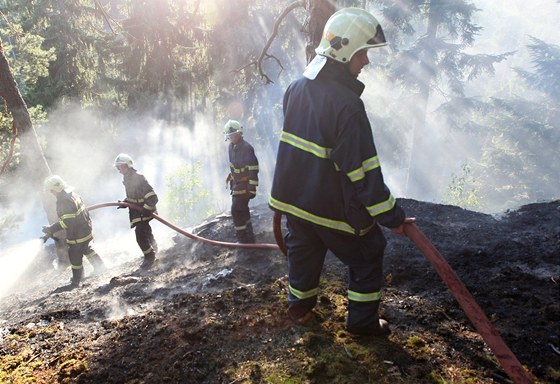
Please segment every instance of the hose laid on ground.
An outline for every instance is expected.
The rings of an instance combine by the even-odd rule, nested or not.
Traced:
[[[262,243],[264,244],[252,243],[234,243],[212,240],[201,237],[188,232],[178,227],[154,213],[151,217],[179,233],[192,239],[198,241],[211,245],[228,248],[255,249],[275,250],[279,250],[279,246],[275,244],[270,244]],[[142,207],[125,202],[108,202],[96,204],[86,208],[90,211],[101,208],[114,206],[117,207],[125,207],[139,211],[143,211]]]
[[[405,223],[404,228],[405,235],[416,245],[425,256],[452,293],[485,342],[493,352],[506,373],[513,380],[515,384],[532,384],[534,381],[525,370],[514,354],[505,343],[476,301],[445,259],[422,232],[412,223]],[[286,255],[286,248],[280,226],[282,213],[275,212],[274,219],[274,235],[280,249]]]
[[[517,384],[533,384],[534,380],[526,371],[514,354],[508,347],[469,291],[459,278],[445,259],[422,232],[412,223],[408,223],[403,226],[405,234],[420,250],[432,265],[454,296],[483,339],[493,352],[506,373]],[[286,248],[281,229],[281,220],[282,214],[275,212],[273,222],[273,229],[275,238],[278,244],[245,244],[225,242],[207,239],[190,233],[174,225],[156,214],[152,214],[153,218],[174,230],[192,239],[211,245],[230,248],[280,250],[286,255]],[[125,207],[141,211],[142,207],[124,202],[109,202],[94,205],[87,207],[88,211],[110,206]]]
[[[517,384],[529,384],[534,383],[533,378],[528,374],[514,354],[505,343],[499,334],[478,304],[475,299],[450,266],[445,259],[422,232],[412,223],[408,223],[404,225],[404,231],[406,235],[420,250],[425,256],[452,293],[466,314],[486,343],[494,353],[500,364],[509,377]]]

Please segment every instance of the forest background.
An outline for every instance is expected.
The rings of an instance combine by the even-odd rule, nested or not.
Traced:
[[[227,147],[221,129],[228,119],[238,119],[245,127],[245,138],[254,145],[260,162],[260,186],[255,203],[264,203],[268,199],[279,135],[282,127],[282,95],[288,84],[302,74],[307,59],[303,30],[309,21],[308,1],[217,0],[0,0],[0,35],[4,53],[28,109],[50,169],[73,185],[88,204],[124,198],[120,176],[113,167],[113,160],[119,152],[129,153],[160,195],[159,213],[181,226],[193,226],[211,214],[229,210],[229,194],[223,183],[228,172]],[[560,153],[560,34],[556,25],[560,2],[552,0],[524,1],[405,0],[401,1],[330,1],[335,7],[356,6],[372,11],[382,25],[390,46],[370,52],[371,63],[359,78],[367,85],[363,97],[370,118],[387,183],[395,196],[456,205],[481,212],[496,213],[528,203],[559,198]],[[41,206],[40,192],[22,173],[19,139],[14,133],[10,112],[5,109],[0,128],[0,242],[10,243],[38,233],[47,220]],[[126,216],[102,211],[95,216],[95,232],[106,237],[128,227]]]

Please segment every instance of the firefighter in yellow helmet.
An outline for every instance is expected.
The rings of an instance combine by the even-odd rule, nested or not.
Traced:
[[[143,261],[140,268],[146,269],[150,268],[156,260],[157,246],[150,223],[153,218],[152,214],[157,213],[156,206],[158,201],[158,197],[153,188],[148,182],[144,175],[135,170],[132,156],[121,152],[114,160],[114,165],[123,176],[123,183],[125,187],[126,195],[124,201],[142,208],[142,210],[129,209],[130,227],[135,229],[136,240],[143,254]]]
[[[55,233],[61,230],[66,230],[66,234],[68,247],[68,253],[72,270],[72,277],[68,288],[71,289],[78,287],[83,276],[83,267],[82,260],[85,255],[94,268],[95,273],[105,270],[105,265],[100,257],[90,245],[93,239],[91,219],[88,212],[80,196],[72,190],[60,176],[53,175],[46,178],[44,182],[44,190],[53,194],[56,198],[56,210],[59,221],[48,226],[44,226],[42,230],[46,235],[44,239],[51,237]]]
[[[330,249],[349,269],[347,331],[359,335],[385,335],[389,333],[388,322],[377,317],[383,281],[383,257],[386,241],[379,224],[402,234],[405,214],[385,184],[372,135],[372,131],[361,96],[365,86],[357,78],[363,67],[369,63],[367,53],[369,49],[387,45],[383,31],[375,17],[363,9],[346,8],[333,13],[325,25],[321,41],[316,50],[317,55],[306,68],[302,77],[291,83],[285,93],[283,102],[284,120],[269,203],[271,208],[286,215],[288,230],[286,237],[289,273],[288,314],[293,321],[300,323],[310,319],[320,290],[320,278],[326,252]]]
[[[224,126],[224,133],[226,140],[230,140],[228,151],[230,167],[230,172],[226,180],[230,187],[232,198],[231,212],[236,233],[237,238],[239,243],[254,243],[255,239],[251,219],[248,202],[256,196],[256,189],[258,185],[258,180],[259,164],[253,148],[243,137],[243,126],[237,120],[229,120]]]

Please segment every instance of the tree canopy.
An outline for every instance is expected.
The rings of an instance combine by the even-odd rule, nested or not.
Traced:
[[[414,185],[423,197],[446,184],[458,179],[465,168],[459,165],[439,185],[428,182],[432,170],[422,166],[423,150],[433,142],[435,125],[445,124],[450,135],[470,133],[476,150],[457,162],[469,165],[469,180],[495,179],[504,185],[492,189],[471,185],[482,201],[489,196],[507,196],[506,200],[520,201],[539,197],[533,193],[536,174],[551,175],[556,169],[543,170],[539,157],[528,170],[527,163],[511,162],[512,156],[526,156],[540,145],[558,141],[559,47],[535,37],[524,49],[530,51],[533,68],[516,68],[518,78],[517,91],[509,95],[473,94],[469,86],[479,79],[493,75],[496,65],[510,59],[516,52],[479,53],[475,48],[477,39],[484,27],[475,23],[476,15],[485,11],[469,0],[343,1],[332,2],[320,0],[268,2],[263,0],[11,0],[1,4],[0,35],[4,43],[5,53],[22,96],[36,122],[47,119],[58,107],[77,102],[83,109],[96,108],[109,116],[125,112],[154,114],[164,121],[191,125],[198,110],[218,121],[239,112],[237,117],[256,122],[257,138],[274,146],[282,119],[280,106],[283,89],[300,73],[313,50],[312,45],[332,5],[365,7],[378,17],[390,42],[390,53],[374,57],[371,66],[379,83],[388,86],[380,103],[376,103],[370,110],[375,133],[388,147],[384,162],[408,175],[404,184]],[[10,120],[6,118],[0,131],[2,159],[7,158],[12,135]],[[17,150],[8,171],[15,172],[19,166]],[[505,185],[512,185],[513,174],[518,182],[515,193]],[[233,104],[243,104],[242,113],[231,108]],[[548,175],[539,180],[547,185]]]

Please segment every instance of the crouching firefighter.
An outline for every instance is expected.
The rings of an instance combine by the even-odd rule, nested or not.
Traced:
[[[230,120],[224,125],[224,132],[226,140],[230,139],[230,144],[228,148],[230,167],[230,174],[227,176],[226,181],[230,187],[232,198],[231,212],[236,233],[237,238],[239,243],[255,243],[255,239],[251,219],[249,207],[249,200],[256,196],[256,189],[258,185],[258,173],[259,169],[258,160],[255,154],[254,149],[243,137],[243,127],[238,121]]]
[[[72,187],[68,186],[60,176],[53,175],[46,178],[44,182],[44,190],[50,192],[56,197],[56,210],[59,221],[49,226],[43,226],[42,231],[46,234],[45,238],[50,237],[55,233],[61,230],[66,230],[68,253],[72,271],[72,276],[69,287],[71,289],[78,287],[83,276],[83,265],[82,260],[85,255],[93,267],[95,272],[100,272],[104,270],[105,266],[101,258],[93,249],[90,244],[93,239],[91,219],[87,210],[80,196],[72,191]]]
[[[133,166],[133,159],[127,154],[121,153],[115,158],[114,165],[123,176],[123,183],[125,187],[126,195],[125,202],[135,205],[142,210],[129,209],[130,227],[135,229],[136,240],[143,254],[143,261],[140,267],[145,269],[149,268],[155,263],[155,255],[158,250],[157,244],[153,235],[150,222],[153,218],[152,214],[157,213],[156,206],[158,198],[152,187],[148,182],[144,175],[138,172]]]

